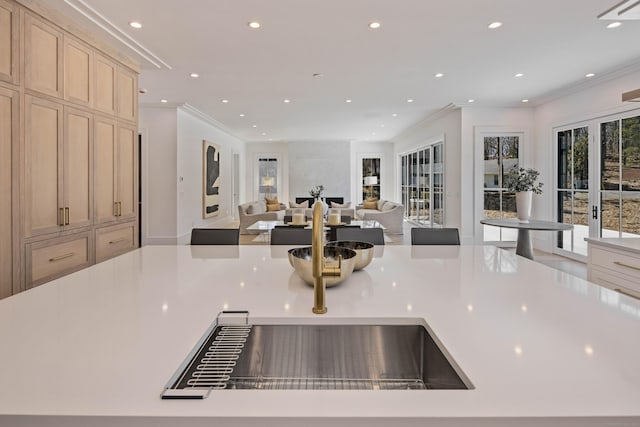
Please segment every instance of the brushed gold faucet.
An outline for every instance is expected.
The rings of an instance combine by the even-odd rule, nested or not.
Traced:
[[[323,203],[320,201],[316,201],[313,207],[312,236],[312,275],[314,278],[314,306],[312,310],[314,314],[324,314],[328,311],[325,305],[325,297],[326,289],[324,277],[331,276],[340,276],[341,272],[342,257],[339,257],[338,267],[325,267],[324,246],[323,240],[324,236],[323,211]]]

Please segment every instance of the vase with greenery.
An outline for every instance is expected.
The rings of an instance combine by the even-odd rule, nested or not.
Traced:
[[[324,189],[323,185],[320,185],[313,187],[309,192],[309,193],[315,200],[319,199],[322,194],[324,190]]]
[[[543,183],[538,182],[538,178],[540,173],[536,170],[531,168],[520,168],[512,170],[504,176],[503,183],[503,187],[516,194],[516,203],[517,217],[520,222],[528,222],[531,215],[532,197],[533,194],[542,194],[542,189]]]

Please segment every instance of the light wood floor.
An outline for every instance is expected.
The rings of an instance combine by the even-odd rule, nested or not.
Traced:
[[[587,269],[586,264],[581,262],[557,255],[545,252],[534,250],[535,261],[556,269],[587,280]],[[412,224],[405,222],[403,226],[404,230],[404,234],[400,235],[386,235],[388,241],[384,244],[391,245],[411,245],[410,237]],[[261,245],[268,244],[268,239],[263,236],[257,235],[240,235],[240,245]],[[237,228],[239,224],[237,222],[228,224],[229,228]],[[507,248],[504,250],[515,251],[515,248]]]

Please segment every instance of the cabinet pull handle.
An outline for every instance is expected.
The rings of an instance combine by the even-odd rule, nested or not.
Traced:
[[[64,208],[59,208],[59,224],[60,226],[64,226],[65,225],[64,216]]]
[[[64,209],[65,211],[65,225],[69,225],[70,223],[70,209],[69,207],[65,207]]]
[[[121,238],[113,241],[109,241],[109,244],[116,244],[121,242],[127,240],[127,238]]]
[[[119,215],[117,216],[122,216],[122,202],[118,202],[119,210]]]
[[[640,267],[635,266],[623,263],[623,262],[618,261],[614,261],[614,264],[620,266],[628,268],[635,270],[640,271]]]
[[[118,216],[118,202],[114,202],[114,216]]]
[[[62,260],[68,258],[72,257],[76,254],[74,252],[70,252],[72,253],[69,253],[55,257],[49,259],[49,262],[54,262]]]
[[[640,296],[638,296],[626,291],[619,288],[617,288],[613,290],[621,294],[635,299],[640,300]]]

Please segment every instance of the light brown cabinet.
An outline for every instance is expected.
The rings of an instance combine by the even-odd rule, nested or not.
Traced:
[[[137,225],[135,221],[121,224],[113,226],[98,228],[96,230],[95,242],[96,252],[96,262],[101,262],[105,260],[129,251],[137,247]]]
[[[19,23],[17,10],[13,4],[4,0],[0,0],[0,80],[15,84],[18,84],[18,60],[19,56],[18,43],[18,37]]]
[[[25,178],[26,188],[25,200],[26,204],[25,233],[28,237],[91,225],[92,210],[91,196],[92,120],[92,115],[83,111],[61,106],[60,104],[26,95],[26,121],[25,144],[26,174]]]
[[[118,124],[112,120],[104,118],[96,118],[95,125],[95,155],[94,159],[95,169],[95,224],[97,224],[136,217],[137,189],[136,185],[137,161],[136,137],[137,132],[134,128]]]
[[[25,69],[25,84],[26,88],[62,99],[62,70],[63,66],[61,58],[62,58],[63,35],[61,31],[26,12],[24,21],[25,29],[24,61]]]
[[[92,102],[93,86],[93,75],[94,71],[93,62],[93,53],[91,49],[83,44],[65,35],[64,42],[64,66],[63,70],[64,76],[64,99],[87,106],[91,106]]]
[[[26,244],[27,285],[27,289],[32,287],[69,273],[86,267],[92,264],[92,259],[90,250],[92,242],[91,232],[83,232],[55,239],[49,239],[32,243]]]
[[[137,121],[138,99],[137,94],[137,78],[136,74],[122,67],[118,67],[117,72],[117,113],[120,118],[131,121]]]
[[[116,80],[117,68],[114,62],[99,54],[94,54],[94,108],[102,112],[109,114],[115,114],[116,110]]]
[[[14,264],[17,257],[14,257],[14,237],[12,192],[14,182],[13,177],[12,159],[17,151],[18,129],[18,93],[14,91],[0,87],[0,127],[0,258],[0,299],[12,295],[13,287]]]
[[[101,261],[138,247],[137,122],[138,113],[136,64],[106,45],[92,39],[63,16],[48,17],[48,8],[32,1],[0,0],[0,237],[0,299],[93,264],[97,254]]]

